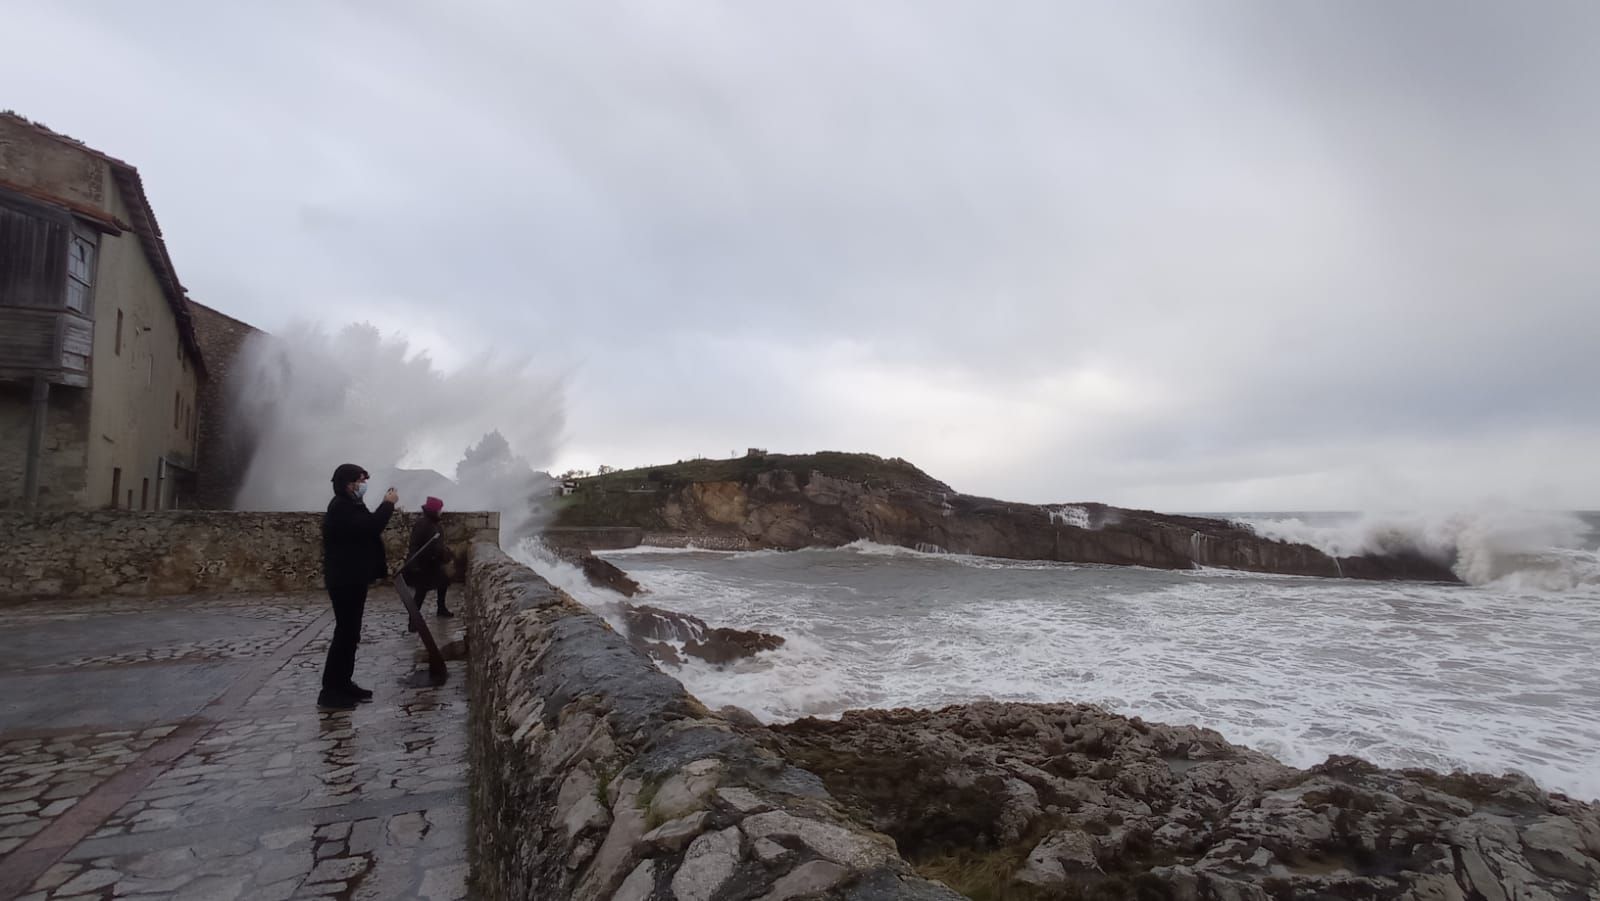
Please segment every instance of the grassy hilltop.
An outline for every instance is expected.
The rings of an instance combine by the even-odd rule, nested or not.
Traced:
[[[553,526],[561,527],[634,526],[650,529],[665,528],[659,507],[670,496],[695,482],[725,482],[752,483],[763,473],[789,470],[803,486],[813,472],[878,488],[893,487],[948,492],[952,489],[903,459],[878,457],[870,454],[826,451],[807,455],[774,454],[715,460],[703,459],[619,471],[578,479],[576,492],[559,500]]]

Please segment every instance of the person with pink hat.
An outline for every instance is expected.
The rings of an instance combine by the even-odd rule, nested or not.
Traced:
[[[420,609],[426,593],[433,589],[437,594],[436,616],[449,618],[454,614],[446,607],[446,595],[449,579],[445,568],[450,555],[445,543],[440,521],[444,504],[440,498],[428,496],[422,506],[422,514],[413,525],[410,536],[408,555],[412,560],[403,572],[404,578],[416,591],[416,603]]]

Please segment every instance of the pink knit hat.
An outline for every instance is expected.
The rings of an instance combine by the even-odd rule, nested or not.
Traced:
[[[428,496],[422,506],[422,509],[427,512],[435,513],[441,511],[444,505],[443,501],[436,497]]]

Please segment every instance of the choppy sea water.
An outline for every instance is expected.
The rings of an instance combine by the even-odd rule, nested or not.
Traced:
[[[1547,787],[1587,799],[1600,797],[1600,585],[1592,533],[1580,529],[1573,548],[1514,549],[1536,575],[1511,570],[1480,586],[1396,583],[1022,562],[920,553],[862,543],[837,550],[734,553],[645,549],[605,555],[650,589],[648,602],[699,616],[716,625],[776,632],[789,640],[785,648],[724,668],[693,662],[673,673],[709,705],[737,704],[769,722],[867,707],[934,707],[977,700],[1087,702],[1160,722],[1201,724],[1298,767],[1314,764],[1335,753],[1355,754],[1382,765],[1529,773]],[[579,598],[602,607],[603,592]],[[1550,577],[1563,566],[1577,573]]]

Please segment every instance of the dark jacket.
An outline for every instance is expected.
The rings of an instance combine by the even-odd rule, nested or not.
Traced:
[[[404,568],[404,576],[409,585],[420,588],[432,588],[448,583],[445,565],[450,555],[445,543],[440,524],[424,514],[419,515],[411,530],[407,556],[416,558]],[[435,535],[439,536],[430,546],[426,543]]]
[[[324,581],[327,587],[343,587],[368,584],[387,576],[387,561],[382,534],[393,511],[393,505],[384,501],[373,511],[369,511],[363,502],[346,494],[333,497],[324,516],[322,528]]]

